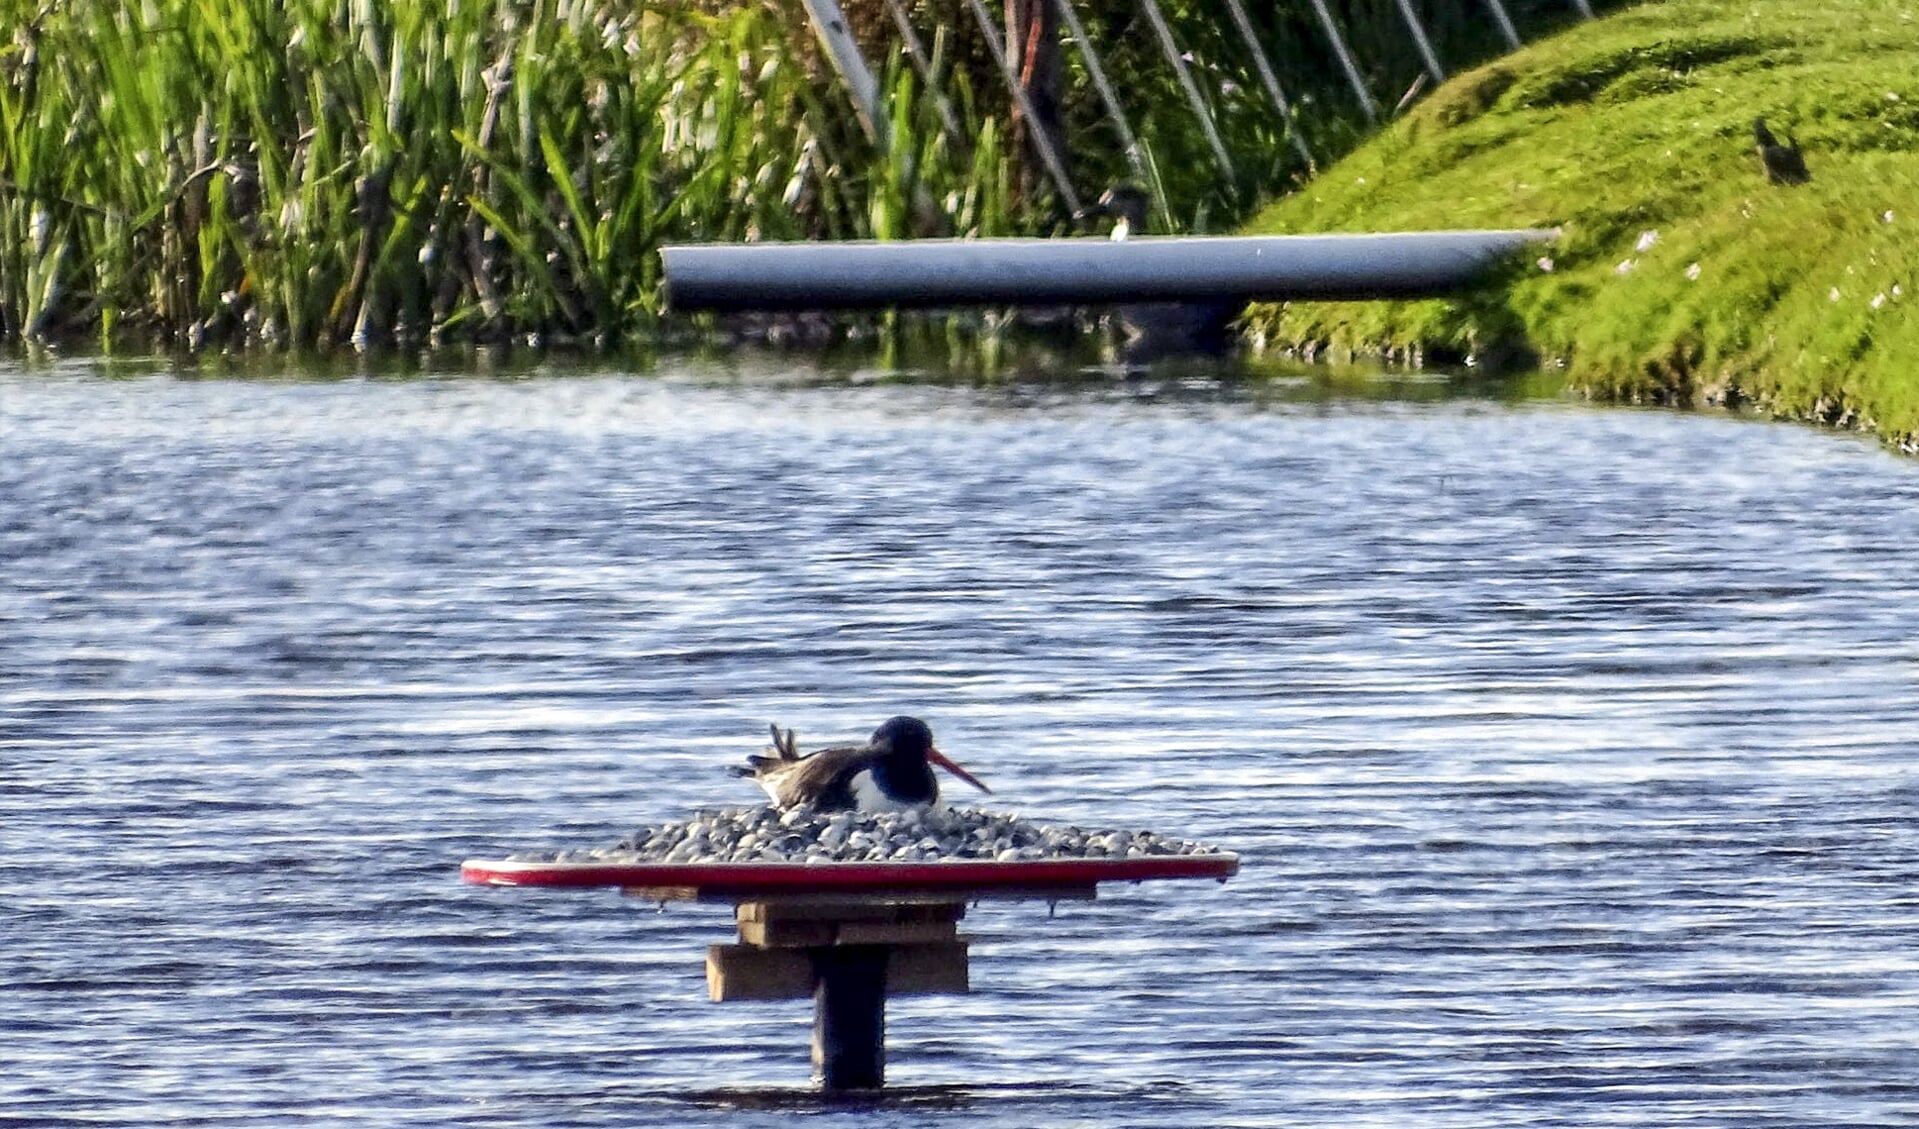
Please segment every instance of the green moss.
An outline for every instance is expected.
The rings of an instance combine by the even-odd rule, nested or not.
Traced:
[[[1269,345],[1308,351],[1550,359],[1565,366],[1572,386],[1593,395],[1634,401],[1755,404],[1777,414],[1873,429],[1909,447],[1919,441],[1919,204],[1919,80],[1908,46],[1919,32],[1919,12],[1888,0],[1840,0],[1818,6],[1780,0],[1667,0],[1585,24],[1448,83],[1367,145],[1249,224],[1257,232],[1559,226],[1564,234],[1532,263],[1514,263],[1475,293],[1430,302],[1261,304],[1249,314],[1248,330]],[[1750,123],[1758,115],[1803,145],[1813,180],[1800,188],[1769,185],[1754,153]]]

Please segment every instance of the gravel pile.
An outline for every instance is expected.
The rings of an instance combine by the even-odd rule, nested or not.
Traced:
[[[826,812],[804,807],[785,809],[764,806],[701,812],[690,820],[643,829],[609,846],[547,853],[518,853],[509,858],[528,862],[772,863],[1002,861],[1111,859],[1219,854],[1218,848],[1146,832],[1092,831],[1072,826],[1035,823],[1018,817],[975,810],[936,808],[884,813]]]

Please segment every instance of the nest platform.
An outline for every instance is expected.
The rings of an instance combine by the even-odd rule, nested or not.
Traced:
[[[479,885],[614,889],[653,901],[731,902],[735,910],[738,941],[708,946],[706,968],[712,1001],[814,999],[813,1058],[817,1080],[827,1092],[874,1090],[884,1086],[884,1012],[889,995],[960,994],[970,992],[969,941],[957,928],[968,906],[987,900],[1091,901],[1100,883],[1176,879],[1226,879],[1238,871],[1238,857],[1227,852],[1133,858],[1014,861],[763,863],[650,863],[469,860],[462,865],[463,880]]]

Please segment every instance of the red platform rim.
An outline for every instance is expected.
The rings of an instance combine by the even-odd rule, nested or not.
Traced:
[[[1239,861],[1235,853],[1208,854],[1116,859],[1050,860],[1011,862],[961,860],[941,862],[741,863],[692,864],[470,860],[462,864],[462,879],[468,883],[498,886],[692,888],[705,894],[905,891],[959,889],[978,890],[1085,886],[1100,882],[1211,878],[1221,881],[1237,873]]]

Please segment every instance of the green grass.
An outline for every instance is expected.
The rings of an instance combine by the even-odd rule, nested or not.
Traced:
[[[0,245],[0,342],[96,340],[166,348],[382,346],[506,340],[600,343],[656,327],[661,241],[889,237],[922,223],[950,233],[1007,234],[1020,228],[1006,193],[1013,165],[962,73],[941,77],[966,126],[966,147],[949,145],[912,73],[888,67],[885,96],[898,143],[884,153],[869,143],[782,8],[757,3],[712,14],[692,4],[549,0],[0,0]]]
[[[1513,263],[1486,287],[1457,299],[1363,304],[1291,303],[1253,307],[1247,330],[1270,347],[1321,353],[1539,359],[1565,366],[1571,386],[1597,397],[1647,402],[1750,404],[1777,415],[1869,429],[1909,448],[1919,441],[1919,72],[1913,66],[1919,10],[1890,0],[1835,0],[1817,6],[1788,0],[1666,0],[1585,24],[1451,81],[1298,194],[1263,210],[1248,227],[1258,232],[1562,226],[1562,240],[1539,251],[1551,264]],[[1767,183],[1754,151],[1750,126],[1756,114],[1798,137],[1813,175],[1809,185],[1778,188]]]
[[[881,80],[895,145],[883,152],[868,141],[791,0],[0,0],[0,346],[89,343],[108,348],[187,350],[373,348],[508,341],[595,346],[679,331],[661,318],[657,247],[664,242],[1064,233],[1069,227],[1050,188],[1020,189],[1025,152],[1010,127],[1004,84],[959,0],[908,0],[937,60],[930,83],[897,55],[895,34],[879,0],[847,0]],[[1094,0],[1080,5],[1144,146],[1143,163],[1166,189],[1172,229],[1218,231],[1305,175],[1287,132],[1298,128],[1322,159],[1356,145],[1364,125],[1307,7],[1253,8],[1267,47],[1298,105],[1291,125],[1270,106],[1219,0],[1166,0],[1165,8],[1234,159],[1233,177],[1217,168],[1136,3]],[[1334,4],[1375,98],[1390,106],[1418,71],[1395,0],[1339,0]],[[1088,197],[1129,169],[1075,51],[1066,51],[1065,117],[1078,190]],[[1478,0],[1431,0],[1420,5],[1440,52],[1453,65],[1500,50]],[[1536,35],[1573,18],[1566,0],[1507,0],[1520,27]],[[960,128],[949,138],[935,113],[941,97],[957,110]]]

